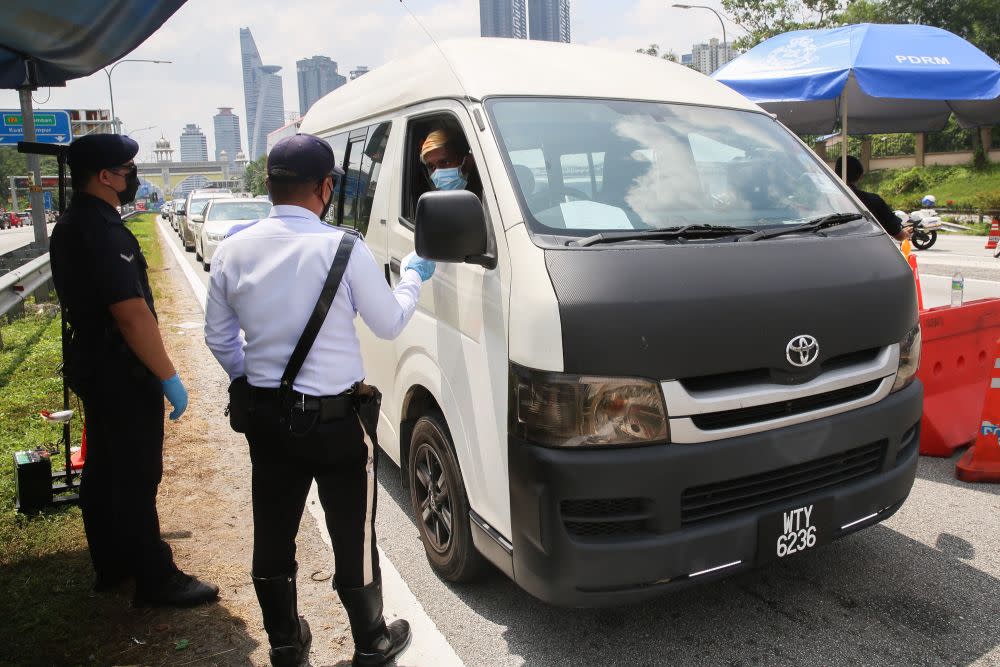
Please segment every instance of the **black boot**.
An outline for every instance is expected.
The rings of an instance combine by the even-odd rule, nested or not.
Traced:
[[[355,646],[355,651],[352,663],[355,667],[375,667],[389,664],[410,645],[411,637],[410,627],[407,621],[401,619],[393,622],[387,627],[384,620],[381,581],[377,581],[363,588],[350,588],[336,587],[350,620]]]
[[[257,596],[262,612],[264,624],[271,648],[270,659],[273,667],[296,667],[307,664],[312,637],[309,627],[305,620],[297,615],[297,605],[296,572],[287,575],[263,578],[252,577]]]

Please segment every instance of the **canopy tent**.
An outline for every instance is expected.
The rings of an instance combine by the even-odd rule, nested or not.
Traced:
[[[96,3],[91,0],[4,0],[0,13],[0,89],[15,89],[24,86],[59,86],[70,80],[87,76],[123,57],[142,43],[184,4],[184,0],[106,0]],[[30,73],[25,64],[30,60],[35,71]]]
[[[964,128],[1000,123],[1000,65],[970,43],[947,31],[930,26],[861,24],[831,29],[793,31],[768,39],[714,73],[713,77],[761,105],[792,130],[801,134],[826,134],[839,126],[846,145],[847,133],[860,134],[940,131],[953,113]]]

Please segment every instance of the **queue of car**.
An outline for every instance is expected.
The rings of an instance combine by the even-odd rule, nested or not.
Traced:
[[[268,216],[271,204],[267,198],[254,197],[249,193],[218,189],[192,190],[185,199],[175,199],[165,203],[161,209],[161,217],[168,221],[181,239],[185,250],[194,253],[197,261],[201,263],[205,271],[210,270],[211,260],[218,245],[233,227],[247,224]]]

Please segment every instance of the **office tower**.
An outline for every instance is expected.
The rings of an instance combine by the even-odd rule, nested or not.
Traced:
[[[707,75],[711,75],[723,65],[736,58],[739,55],[730,43],[722,44],[718,38],[711,38],[708,43],[694,44],[692,48],[692,61],[690,66]]]
[[[525,5],[525,0],[480,0],[481,37],[527,38],[527,17]]]
[[[214,117],[215,149],[215,159],[219,162],[222,151],[226,152],[229,162],[233,162],[237,153],[242,150],[240,136],[239,117],[232,113],[232,108],[222,107]]]
[[[299,98],[299,112],[303,117],[315,102],[330,92],[345,84],[348,79],[338,73],[338,64],[327,56],[318,56],[297,61],[298,90]]]
[[[246,113],[249,159],[255,160],[265,153],[267,134],[284,125],[284,107],[281,77],[277,74],[281,66],[263,65],[261,58],[249,28],[240,28],[240,36]]]
[[[571,39],[570,16],[570,0],[529,0],[529,39],[536,40],[570,43]]]
[[[207,141],[205,136],[199,127],[195,124],[187,124],[180,138],[180,158],[182,162],[208,161],[208,154]]]
[[[367,73],[371,70],[368,66],[359,66],[354,69],[350,71],[350,80],[354,80]]]

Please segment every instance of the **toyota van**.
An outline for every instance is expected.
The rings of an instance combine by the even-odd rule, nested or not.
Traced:
[[[647,56],[537,41],[476,39],[446,42],[379,68],[322,98],[305,116],[300,129],[328,140],[345,172],[327,221],[361,231],[392,286],[400,279],[400,260],[413,250],[439,263],[411,322],[396,341],[383,341],[357,323],[369,382],[382,389],[379,444],[401,470],[427,557],[440,577],[468,581],[490,562],[534,596],[558,605],[587,606],[632,602],[784,559],[804,557],[821,545],[889,518],[906,499],[916,474],[922,395],[918,379],[920,334],[913,276],[897,247],[858,200],[805,144],[761,108],[699,72]],[[436,192],[419,154],[427,135],[442,129],[468,183],[466,189]]]

